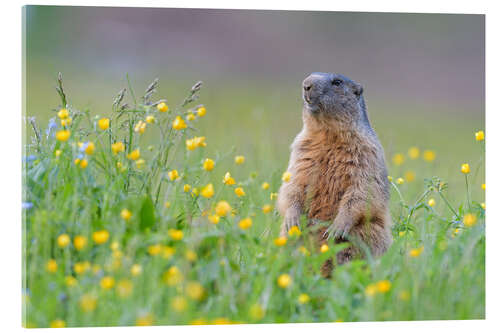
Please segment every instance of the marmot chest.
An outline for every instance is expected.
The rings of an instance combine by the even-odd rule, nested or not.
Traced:
[[[306,209],[308,209],[308,217],[325,221],[334,219],[337,214],[340,203],[345,193],[354,182],[362,165],[359,154],[351,145],[339,144],[334,144],[327,147],[317,150],[310,151],[311,159],[310,181],[306,188]]]

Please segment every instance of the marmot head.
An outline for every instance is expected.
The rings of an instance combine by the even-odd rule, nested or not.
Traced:
[[[314,72],[303,81],[302,86],[304,105],[304,110],[316,118],[324,120],[332,119],[344,122],[351,122],[359,120],[364,120],[366,116],[364,100],[362,95],[363,89],[361,85],[342,75],[337,74]]]

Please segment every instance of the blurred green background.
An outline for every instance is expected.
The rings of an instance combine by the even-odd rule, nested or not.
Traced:
[[[200,135],[206,135],[209,153],[229,151],[233,147],[247,158],[248,166],[257,170],[283,170],[288,162],[289,146],[301,126],[301,82],[310,72],[317,71],[343,73],[363,85],[370,119],[384,146],[388,162],[395,153],[406,153],[410,146],[435,150],[438,158],[426,170],[414,169],[419,180],[431,175],[441,175],[462,190],[463,179],[458,171],[461,163],[470,162],[473,171],[482,153],[474,141],[474,132],[484,128],[485,117],[484,108],[484,15],[364,13],[188,9],[27,6],[25,10],[25,50],[26,115],[36,117],[43,129],[60,102],[54,89],[57,73],[62,72],[70,104],[79,109],[89,108],[92,114],[110,114],[113,99],[120,89],[126,87],[127,72],[137,96],[141,96],[149,83],[157,77],[161,80],[157,98],[167,98],[171,108],[181,101],[193,83],[199,80],[204,82],[200,100],[208,109],[207,116],[200,121]],[[411,163],[397,168],[389,162],[389,173],[397,178],[410,168]],[[476,176],[484,179],[484,170]]]

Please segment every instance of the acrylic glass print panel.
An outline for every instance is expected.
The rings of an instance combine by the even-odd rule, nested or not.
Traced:
[[[485,212],[484,15],[463,15],[236,10],[27,6],[23,10],[25,99],[23,149],[23,326],[46,327],[332,322],[468,319],[485,318]]]

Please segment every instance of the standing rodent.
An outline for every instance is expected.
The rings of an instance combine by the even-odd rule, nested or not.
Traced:
[[[328,227],[322,227],[317,231],[318,245],[322,244],[332,237],[338,242],[350,241],[349,247],[337,253],[337,263],[341,264],[363,254],[360,246],[360,242],[366,245],[374,256],[380,255],[386,251],[392,241],[389,205],[389,186],[383,148],[369,122],[361,86],[343,75],[326,73],[313,73],[303,81],[303,127],[291,146],[291,153],[288,170],[291,174],[291,180],[283,183],[278,194],[278,210],[284,218],[280,232],[284,236],[293,225],[298,226],[301,214],[306,213],[311,227],[317,221],[331,221]],[[329,277],[332,267],[331,259],[322,266],[322,274]]]

